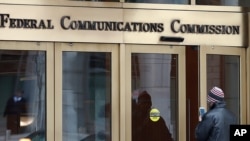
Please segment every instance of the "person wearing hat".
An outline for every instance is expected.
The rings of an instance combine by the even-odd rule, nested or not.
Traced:
[[[226,108],[226,104],[224,100],[224,93],[221,88],[215,87],[213,87],[209,92],[207,97],[207,101],[209,106],[209,108],[208,112],[203,115],[200,119],[200,121],[196,127],[195,132],[195,134],[197,141],[229,141],[230,135],[230,125],[232,124],[236,124],[237,122],[236,116]]]

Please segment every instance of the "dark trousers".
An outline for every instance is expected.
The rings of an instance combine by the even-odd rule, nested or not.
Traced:
[[[16,134],[20,133],[20,115],[7,115],[7,129],[10,130],[11,130],[11,134]]]

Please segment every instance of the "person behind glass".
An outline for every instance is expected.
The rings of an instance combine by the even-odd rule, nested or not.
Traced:
[[[9,131],[10,129],[12,134],[16,134],[20,132],[20,118],[21,114],[27,113],[26,112],[26,100],[23,96],[23,91],[21,90],[17,90],[14,95],[10,98],[8,100],[5,109],[4,114],[3,116],[7,118],[7,128]]]
[[[132,119],[133,117],[132,124],[132,141],[173,141],[171,134],[168,129],[163,118],[161,116],[158,121],[152,121],[150,118],[150,112],[152,104],[151,97],[147,92],[148,91],[143,91],[143,92],[139,94],[137,103],[133,103],[137,105],[132,106],[134,105],[131,106],[134,107],[136,111],[133,111]]]
[[[195,132],[197,141],[229,141],[230,135],[230,125],[232,124],[236,124],[237,122],[236,116],[232,113],[226,108],[226,104],[224,100],[224,93],[221,89],[217,87],[213,87],[209,92],[207,97],[207,101],[209,106],[209,108],[208,112],[203,115],[203,116],[199,118],[200,121],[196,127]]]

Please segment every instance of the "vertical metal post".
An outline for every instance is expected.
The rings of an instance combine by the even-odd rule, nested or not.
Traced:
[[[11,130],[6,130],[5,139],[5,141],[9,141],[11,133]]]

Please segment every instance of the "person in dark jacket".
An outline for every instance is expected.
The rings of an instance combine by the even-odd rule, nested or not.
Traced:
[[[26,101],[26,100],[23,96],[23,91],[21,90],[17,90],[13,96],[8,99],[5,109],[3,117],[7,117],[7,128],[9,131],[10,129],[12,134],[16,134],[20,132],[20,118],[21,114],[23,114],[27,112]]]
[[[213,87],[210,91],[207,97],[208,104],[210,109],[209,109],[207,113],[203,115],[200,119],[201,120],[198,124],[195,130],[196,137],[197,141],[229,141],[230,135],[230,125],[233,124],[237,124],[237,120],[235,115],[226,108],[226,104],[224,100],[224,93],[221,89],[217,87]]]
[[[155,121],[152,121],[150,118],[150,112],[152,104],[151,97],[147,92],[148,91],[143,91],[143,92],[139,94],[137,103],[136,104],[134,108],[137,110],[133,113],[132,130],[132,141],[173,141],[171,134],[164,120],[160,115],[159,120]]]

